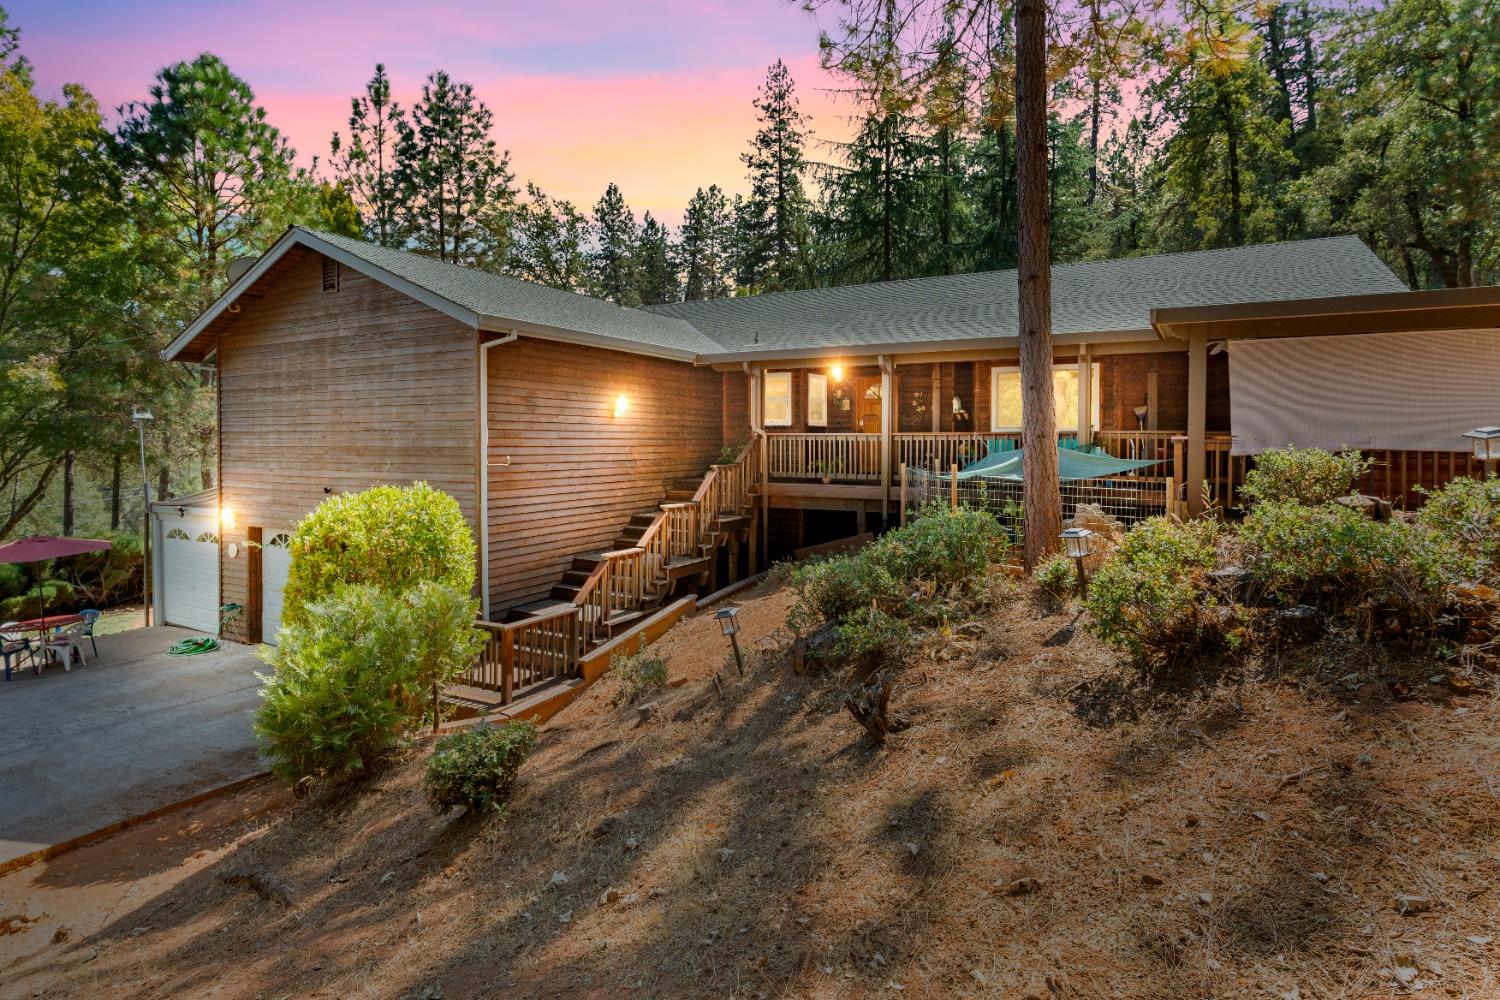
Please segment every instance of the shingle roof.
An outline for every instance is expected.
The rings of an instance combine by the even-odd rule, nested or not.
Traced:
[[[619,306],[604,300],[383,247],[346,237],[307,230],[310,235],[486,318],[565,331],[696,355],[717,351],[720,347],[682,319]]]
[[[1356,237],[1347,236],[1256,246],[1061,265],[1052,268],[1054,334],[1149,331],[1153,309],[1401,291],[1407,287]],[[727,354],[906,344],[1012,337],[1017,334],[1016,271],[995,271],[645,307],[648,312],[685,319],[719,344]]]
[[[748,356],[804,355],[851,349],[886,350],[1012,338],[1017,335],[1016,271],[1000,271],[808,290],[629,309],[594,298],[335,235],[294,227],[246,274],[176,338],[163,354],[177,357],[281,255],[297,243],[365,267],[409,293],[484,330],[518,329],[526,334],[689,360],[713,361]],[[1054,266],[1053,271],[1053,333],[1124,335],[1150,332],[1152,310],[1406,291],[1405,285],[1355,236]]]

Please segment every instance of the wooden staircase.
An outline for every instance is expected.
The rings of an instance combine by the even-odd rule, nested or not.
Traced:
[[[504,623],[480,622],[491,634],[488,645],[462,684],[465,705],[475,700],[474,691],[496,692],[495,705],[505,705],[535,686],[578,678],[581,656],[653,613],[684,578],[711,579],[720,546],[749,537],[753,524],[753,488],[759,471],[760,441],[752,438],[732,463],[712,465],[701,480],[682,480],[671,483],[659,508],[634,514],[607,551],[579,553],[545,598],[510,610]]]

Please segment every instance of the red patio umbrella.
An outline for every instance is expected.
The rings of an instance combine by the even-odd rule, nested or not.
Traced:
[[[0,563],[27,563],[36,564],[57,558],[110,549],[112,544],[106,540],[48,536],[31,536],[0,545]],[[42,603],[41,578],[37,573],[38,618],[45,618],[45,610]]]

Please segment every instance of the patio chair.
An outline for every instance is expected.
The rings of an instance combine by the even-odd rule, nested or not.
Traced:
[[[84,618],[82,634],[88,638],[97,658],[98,652],[94,632],[95,625],[101,616],[101,612],[94,609],[84,609],[78,613]]]
[[[86,623],[80,622],[60,630],[46,641],[46,651],[55,657],[60,655],[65,672],[70,671],[73,657],[76,652],[80,664],[86,664],[86,657],[82,648],[82,640],[86,637],[84,627]]]
[[[0,626],[0,656],[3,660],[4,681],[9,682],[11,678],[13,660],[17,660],[24,656],[33,659],[33,671],[39,674],[40,668],[35,662],[35,655],[32,649],[32,639],[16,631],[11,631],[17,623],[11,622]]]

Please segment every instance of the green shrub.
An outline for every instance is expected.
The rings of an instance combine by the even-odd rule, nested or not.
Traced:
[[[432,810],[441,816],[457,806],[475,813],[504,815],[519,769],[534,749],[537,739],[535,725],[519,719],[497,727],[482,724],[439,738],[425,771],[423,788]]]
[[[626,703],[633,703],[647,693],[665,688],[668,678],[666,662],[658,656],[641,650],[633,654],[617,654],[611,660],[611,672],[619,684]]]
[[[263,703],[255,714],[254,727],[277,774],[292,782],[308,777],[338,778],[367,767],[376,756],[400,742],[421,725],[432,705],[433,690],[460,675],[474,661],[486,638],[474,625],[478,604],[466,592],[430,581],[398,593],[367,585],[346,585],[307,607],[299,622],[283,626],[277,647],[262,647],[261,656],[276,668],[271,676],[261,675]]]
[[[419,481],[408,487],[380,486],[359,493],[335,495],[325,500],[297,526],[290,544],[291,566],[283,596],[283,624],[301,622],[306,608],[328,596],[340,584],[370,584],[395,591],[430,580],[465,592],[473,589],[476,571],[476,546],[456,499]]]
[[[0,567],[0,600],[24,594],[28,587],[28,578],[20,564],[10,563],[2,563]]]
[[[111,549],[73,557],[69,562],[69,571],[76,582],[78,601],[98,607],[108,607],[142,597],[142,574],[144,563],[141,538],[134,534],[116,532],[106,536],[111,543]]]
[[[1054,555],[1042,562],[1032,574],[1034,582],[1042,594],[1050,601],[1060,604],[1075,593],[1077,586],[1077,572],[1074,561],[1063,555]]]
[[[1446,581],[1455,564],[1455,549],[1421,523],[1398,521],[1376,522],[1360,512],[1340,505],[1308,506],[1287,502],[1260,504],[1241,525],[1240,535],[1257,552],[1252,566],[1255,579],[1269,596],[1280,603],[1307,603],[1338,611],[1359,607],[1400,611],[1416,621],[1431,620],[1441,605]]]
[[[875,546],[876,557],[895,578],[930,581],[940,587],[972,584],[981,578],[989,565],[1009,542],[994,518],[982,511],[964,507],[954,509],[940,503],[933,503],[918,511],[915,521],[883,536]]]
[[[1300,449],[1290,447],[1265,451],[1257,456],[1240,489],[1241,494],[1250,504],[1290,502],[1308,505],[1319,505],[1352,493],[1358,480],[1372,464],[1357,451],[1347,450],[1336,454],[1317,448]]]
[[[1129,654],[1142,667],[1167,669],[1187,664],[1232,642],[1217,611],[1218,602],[1209,585],[1207,573],[1215,567],[1218,524],[1203,519],[1180,523],[1159,517],[1143,521],[1127,532],[1113,554],[1090,581],[1087,603],[1091,618],[1089,627],[1104,641]]]
[[[815,561],[793,569],[790,580],[798,598],[789,619],[794,629],[801,631],[825,621],[838,623],[859,609],[873,606],[894,607],[903,596],[902,588],[875,551],[877,543],[857,552]]]
[[[80,606],[75,588],[69,581],[58,579],[44,579],[38,588],[35,582],[30,583],[26,591],[13,597],[0,601],[0,621],[27,620],[42,614],[50,614],[75,610]]]
[[[1452,543],[1463,559],[1461,569],[1466,575],[1475,576],[1492,572],[1500,553],[1500,478],[1490,477],[1479,480],[1462,477],[1453,480],[1443,487],[1429,492],[1425,503],[1418,515],[1419,522]]]
[[[844,618],[838,627],[833,652],[856,668],[877,665],[902,651],[913,637],[912,628],[906,620],[894,616],[876,607],[862,607]]]

